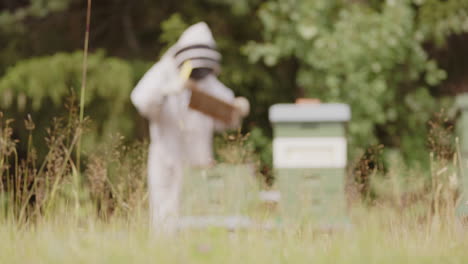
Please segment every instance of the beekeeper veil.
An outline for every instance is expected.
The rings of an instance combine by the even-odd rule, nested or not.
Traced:
[[[197,80],[203,78],[210,73],[219,74],[220,68],[221,54],[216,49],[216,43],[209,28],[205,22],[200,22],[191,26],[181,35],[174,48],[174,59],[179,70],[186,61],[190,61],[193,69],[192,73],[190,77]]]

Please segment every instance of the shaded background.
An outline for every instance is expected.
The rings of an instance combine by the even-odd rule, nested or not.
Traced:
[[[353,118],[349,125],[350,153],[351,158],[370,145],[382,144],[398,151],[407,163],[426,163],[428,159],[427,122],[435,112],[451,108],[454,95],[468,90],[468,0],[269,0],[206,0],[194,1],[138,0],[102,0],[93,2],[91,25],[88,87],[85,112],[93,121],[84,143],[86,149],[118,132],[130,140],[146,138],[147,134],[146,123],[135,111],[129,100],[131,90],[142,75],[178,37],[187,26],[203,20],[211,27],[223,57],[223,71],[220,78],[239,95],[249,98],[253,112],[244,124],[244,132],[251,132],[250,140],[267,168],[271,163],[271,128],[268,121],[268,107],[274,103],[291,102],[298,97],[314,97],[326,102],[343,102],[351,105]],[[23,121],[29,112],[36,125],[37,142],[42,139],[54,116],[68,116],[67,99],[77,97],[81,83],[82,51],[85,26],[86,1],[70,0],[0,0],[0,110],[15,120],[16,135],[23,143],[27,135]]]

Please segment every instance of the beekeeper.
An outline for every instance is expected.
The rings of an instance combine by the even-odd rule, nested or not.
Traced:
[[[199,167],[210,166],[213,162],[212,144],[214,131],[218,131],[232,127],[235,123],[239,124],[240,120],[232,124],[225,124],[188,107],[191,94],[190,90],[185,87],[186,77],[197,84],[198,88],[209,94],[232,104],[239,110],[240,118],[245,117],[249,111],[249,103],[244,97],[235,98],[233,92],[219,81],[216,76],[220,71],[221,54],[216,50],[216,44],[207,23],[201,22],[191,26],[181,35],[179,39],[143,77],[134,89],[131,95],[131,100],[141,115],[149,120],[149,124],[151,144],[149,148],[148,167],[151,223],[153,228],[162,230],[175,227],[178,215],[179,197],[182,185],[184,167],[189,166],[195,166]],[[184,66],[190,64],[190,76],[183,77]]]

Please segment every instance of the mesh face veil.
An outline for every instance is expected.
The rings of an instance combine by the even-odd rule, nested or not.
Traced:
[[[174,59],[179,70],[186,61],[190,60],[192,67],[194,70],[193,78],[202,78],[212,72],[216,74],[220,73],[220,68],[221,54],[216,49],[216,45],[211,32],[206,23],[202,22],[190,27],[183,33],[176,45],[176,50],[174,55]],[[196,70],[197,69],[204,69],[202,70]]]

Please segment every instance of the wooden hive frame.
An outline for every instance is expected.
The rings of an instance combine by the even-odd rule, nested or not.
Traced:
[[[197,87],[196,83],[192,81],[188,81],[187,86],[191,91],[191,96],[189,106],[190,108],[200,112],[209,116],[224,123],[229,125],[234,123],[238,114],[237,108],[233,105],[225,101],[213,96]]]

